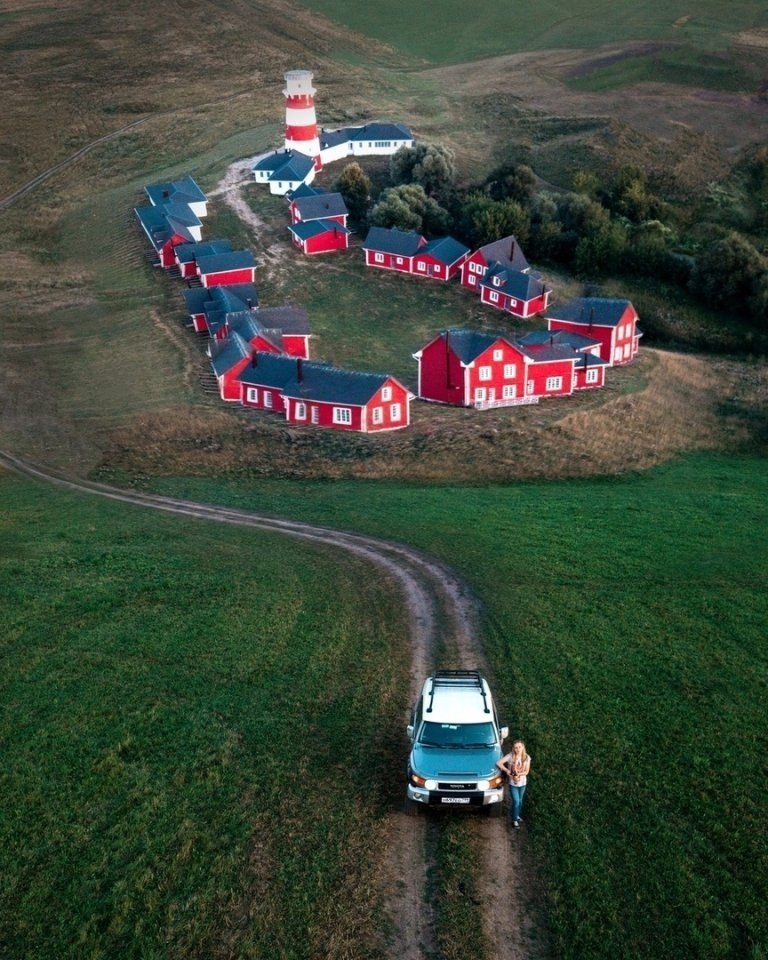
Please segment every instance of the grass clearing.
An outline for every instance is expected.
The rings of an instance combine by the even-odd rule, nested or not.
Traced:
[[[498,5],[489,0],[477,0],[470,13],[462,0],[442,0],[439,9],[427,5],[415,7],[403,0],[383,0],[376,4],[350,4],[342,0],[300,0],[302,6],[322,14],[357,32],[384,42],[395,49],[434,64],[456,63],[511,52],[538,50],[562,47],[595,47],[614,42],[646,40],[669,41],[689,40],[702,47],[720,48],[729,34],[766,25],[764,11],[756,14],[755,5],[747,0],[737,0],[725,6],[715,0],[704,0],[696,6],[696,13],[688,18],[690,7],[678,4],[672,6],[653,0],[635,3],[624,0],[609,5],[596,14],[594,4],[586,0],[578,0],[567,7],[545,0],[531,4],[522,17],[518,8]]]
[[[0,532],[0,563],[5,590],[0,610],[3,626],[3,812],[0,818],[0,954],[27,958],[271,956],[346,955],[350,945],[364,940],[375,957],[379,918],[369,902],[382,819],[402,778],[400,746],[408,661],[399,602],[368,566],[346,557],[342,570],[335,555],[282,538],[181,520],[54,491],[5,477]]]
[[[261,509],[406,540],[452,563],[471,583],[487,610],[487,645],[494,667],[500,708],[514,733],[523,734],[535,762],[527,805],[531,842],[545,866],[550,920],[558,956],[604,958],[761,956],[768,945],[764,906],[768,893],[768,844],[762,825],[767,812],[764,755],[768,740],[764,703],[768,673],[764,629],[768,614],[764,584],[768,569],[764,537],[768,483],[764,460],[699,455],[638,476],[607,480],[520,484],[479,489],[348,483],[238,486],[170,480],[158,486],[162,491],[241,504],[258,502]]]

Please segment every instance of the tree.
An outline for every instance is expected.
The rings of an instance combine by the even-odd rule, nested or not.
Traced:
[[[447,232],[450,219],[448,212],[432,198],[427,196],[423,188],[415,184],[406,184],[386,189],[371,213],[371,222],[376,225],[439,235]]]
[[[419,143],[411,147],[401,147],[390,159],[390,177],[394,185],[409,184],[419,184],[428,196],[440,199],[446,197],[454,185],[457,173],[455,162],[455,156],[451,150],[442,146],[431,144]]]
[[[334,186],[336,191],[342,194],[351,219],[359,223],[365,221],[369,209],[371,188],[371,181],[356,161],[346,165]]]
[[[723,307],[733,310],[742,310],[745,306],[758,305],[761,301],[764,278],[768,267],[768,260],[744,237],[734,232],[712,244],[698,259],[691,274],[690,287],[693,293],[714,307]]]
[[[461,209],[460,217],[462,234],[470,245],[475,248],[512,234],[522,243],[526,243],[530,228],[530,218],[519,202],[510,199],[498,202],[493,200],[483,193],[476,192],[469,195]]]
[[[536,177],[530,167],[524,164],[506,164],[497,168],[487,177],[486,182],[489,195],[492,199],[499,201],[508,199],[513,200],[524,206],[528,205],[534,196],[536,185]]]

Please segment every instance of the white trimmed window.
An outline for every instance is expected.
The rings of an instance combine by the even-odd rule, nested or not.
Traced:
[[[473,276],[474,275],[469,275],[467,279],[468,279],[468,284],[471,286],[475,286],[477,283],[477,277]]]
[[[384,261],[384,257],[383,253],[376,252],[374,255],[374,261],[377,263],[383,263]]]
[[[372,409],[372,421],[374,425],[382,424],[383,420],[383,411],[381,407],[377,406]]]
[[[319,424],[319,408],[316,406],[311,406],[311,424]]]
[[[508,363],[504,365],[503,371],[503,375],[505,379],[515,379],[516,375],[516,364],[512,363]]]
[[[264,407],[270,410],[273,406],[273,396],[271,391],[264,390],[263,393],[263,399]]]
[[[486,401],[486,389],[481,387],[476,387],[475,392],[474,399],[476,403],[480,403]]]
[[[517,307],[518,303],[518,301],[514,299],[510,298],[509,301],[509,305],[512,307]]]
[[[333,423],[340,424],[351,424],[352,420],[352,413],[351,408],[345,407],[333,407]]]
[[[528,380],[526,386],[526,395],[533,395],[535,388],[535,384],[533,380]]]
[[[546,391],[553,391],[562,390],[563,379],[560,375],[560,377],[548,377],[546,381]]]
[[[423,262],[418,262],[416,266],[418,271],[421,272],[425,272],[426,270],[426,264]]]
[[[384,386],[382,389],[382,395],[381,397],[383,401],[388,401],[392,399],[392,386]]]
[[[307,411],[305,403],[301,401],[297,401],[295,406],[295,410],[294,415],[296,419],[302,420],[306,419]]]
[[[587,369],[585,380],[586,383],[594,383],[598,382],[598,376],[599,372],[597,368]]]
[[[494,303],[498,302],[499,297],[498,292],[494,291],[490,291],[489,295],[489,299]]]
[[[616,347],[614,350],[614,362],[620,362],[622,359],[622,351],[621,347]]]
[[[503,349],[494,349],[493,354],[493,361],[501,361],[503,358]]]
[[[398,403],[393,403],[390,408],[390,418],[392,422],[397,422],[401,420],[401,405]]]
[[[512,384],[503,385],[502,394],[503,399],[515,399],[516,395],[516,386]]]
[[[484,381],[490,381],[492,378],[492,367],[488,365],[484,366],[480,366],[478,372],[479,380]]]
[[[247,388],[246,397],[248,402],[256,404],[258,403],[258,389],[253,387]]]
[[[623,354],[624,358],[626,358],[630,356],[631,350],[631,346],[628,342],[624,347],[623,350]]]
[[[403,257],[396,257],[396,264],[399,266],[403,265],[404,260]]]

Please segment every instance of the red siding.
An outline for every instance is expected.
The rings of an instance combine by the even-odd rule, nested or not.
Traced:
[[[241,385],[237,378],[241,372],[245,369],[249,362],[249,358],[244,357],[218,378],[219,387],[221,399],[228,401],[241,401]]]
[[[309,255],[348,249],[348,234],[341,232],[335,232],[329,231],[311,238],[304,242],[299,238],[294,236],[294,244],[300,248],[305,253]]]
[[[201,282],[204,287],[210,287],[222,285],[231,285],[243,283],[255,283],[255,267],[244,268],[200,275]]]
[[[366,266],[374,267],[382,269],[388,269],[406,273],[411,273],[411,258],[370,250],[365,250],[366,262]],[[383,259],[379,262],[374,259],[379,255]]]
[[[546,309],[548,303],[549,293],[547,289],[541,296],[528,300],[514,299],[500,290],[494,290],[486,286],[481,289],[481,302],[489,306],[502,310],[520,318],[528,318]],[[498,301],[492,301],[491,296],[495,292],[498,296]]]
[[[550,396],[562,396],[572,394],[574,386],[574,367],[575,359],[568,359],[529,364],[526,387],[526,394],[541,397]],[[551,378],[560,378],[560,386],[547,385],[547,381]]]
[[[484,275],[487,269],[487,263],[483,254],[479,251],[474,251],[464,262],[461,266],[461,282],[462,286],[475,292],[479,291],[478,285],[480,280]],[[470,264],[476,264],[482,267],[481,271],[476,273],[472,272]]]
[[[281,390],[276,387],[263,387],[259,385],[239,383],[242,390],[241,401],[243,405],[250,407],[280,414],[285,411],[285,403]]]
[[[283,346],[286,354],[307,359],[309,358],[309,338],[305,335],[291,335],[283,333]]]
[[[445,336],[440,336],[424,347],[419,360],[419,394],[421,398],[453,405],[463,406],[465,402],[464,393],[465,373],[457,356],[446,345]]]

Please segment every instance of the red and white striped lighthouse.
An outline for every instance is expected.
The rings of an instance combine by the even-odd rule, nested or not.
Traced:
[[[322,165],[314,101],[315,89],[312,84],[313,72],[306,70],[293,70],[284,74],[286,86],[283,92],[286,99],[285,134],[285,147],[313,158],[316,170],[320,170]]]

